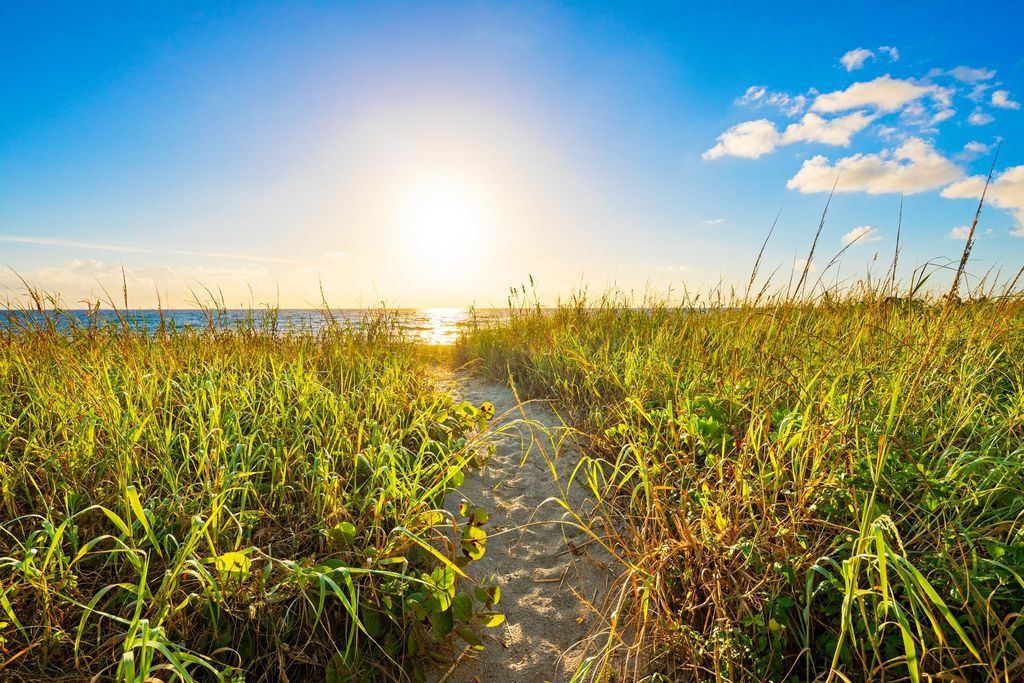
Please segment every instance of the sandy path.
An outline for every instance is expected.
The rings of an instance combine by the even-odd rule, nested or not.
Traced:
[[[582,660],[588,637],[602,630],[601,619],[581,601],[581,597],[599,607],[613,579],[612,567],[599,547],[579,530],[556,523],[565,518],[565,509],[546,499],[563,496],[540,447],[552,458],[561,486],[565,485],[579,456],[566,440],[556,454],[551,439],[563,434],[560,420],[543,402],[532,402],[522,406],[528,420],[549,429],[551,436],[525,422],[512,392],[508,388],[461,372],[442,379],[457,397],[477,405],[489,400],[497,408],[491,427],[490,442],[496,444],[496,452],[482,470],[468,472],[464,486],[446,498],[446,508],[454,512],[463,498],[490,511],[488,548],[484,558],[472,564],[468,570],[475,578],[495,574],[502,588],[501,608],[508,618],[503,626],[485,630],[485,650],[479,653],[466,651],[451,669],[437,672],[437,680],[497,682],[512,681],[568,681]],[[585,492],[575,485],[568,496],[571,506],[585,502]],[[538,439],[531,448],[531,433]]]

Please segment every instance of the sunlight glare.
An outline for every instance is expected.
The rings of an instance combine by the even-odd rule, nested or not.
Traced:
[[[488,213],[482,194],[472,184],[453,177],[439,177],[412,185],[403,204],[400,219],[400,236],[410,256],[425,269],[440,276],[451,275],[442,271],[455,268],[466,269],[477,259],[488,230]]]

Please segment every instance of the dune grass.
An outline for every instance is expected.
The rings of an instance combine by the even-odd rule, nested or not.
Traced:
[[[586,455],[575,476],[597,501],[593,510],[574,510],[580,523],[613,552],[623,573],[604,607],[606,647],[590,661],[589,677],[613,671],[698,680],[1020,680],[1024,673],[1024,523],[1024,305],[1010,295],[969,302],[898,297],[888,284],[818,297],[692,300],[677,305],[581,296],[548,311],[518,295],[505,322],[479,328],[464,339],[458,352],[496,380],[513,382],[522,396],[553,398],[580,432]]]
[[[418,349],[401,336],[392,317],[379,312],[355,329],[325,321],[321,329],[278,333],[254,320],[233,329],[137,331],[126,325],[56,327],[53,315],[21,315],[0,332],[0,678],[31,680],[247,680],[375,680],[419,677],[436,641],[456,629],[474,641],[469,625],[498,622],[485,587],[475,600],[454,590],[455,575],[484,549],[480,515],[459,526],[462,553],[452,541],[457,520],[438,511],[446,491],[460,484],[472,450],[467,443],[486,416],[474,406],[456,404],[430,382]]]

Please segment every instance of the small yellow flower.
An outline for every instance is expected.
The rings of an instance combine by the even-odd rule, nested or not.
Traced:
[[[490,402],[485,402],[481,404],[480,409],[487,419],[493,418],[495,411],[495,406]]]

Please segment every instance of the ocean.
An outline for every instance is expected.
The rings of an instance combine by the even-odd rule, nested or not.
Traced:
[[[0,310],[0,330],[21,327],[29,320],[38,322],[45,318],[52,320],[59,329],[69,329],[72,325],[85,327],[119,324],[122,319],[133,329],[152,333],[160,329],[161,318],[167,327],[179,330],[209,328],[228,329],[247,324],[281,333],[322,329],[327,321],[326,313],[315,309],[280,309],[272,312],[265,310],[230,309],[217,311],[209,311],[194,309],[174,309],[161,311],[148,309],[132,309],[125,311],[102,310],[98,311],[74,310],[50,312]],[[390,310],[398,327],[415,339],[432,344],[453,344],[461,331],[474,323],[485,324],[508,314],[504,309],[488,309],[474,310],[455,308],[424,308]],[[335,321],[355,327],[361,326],[370,312],[363,309],[339,309],[329,311]]]

